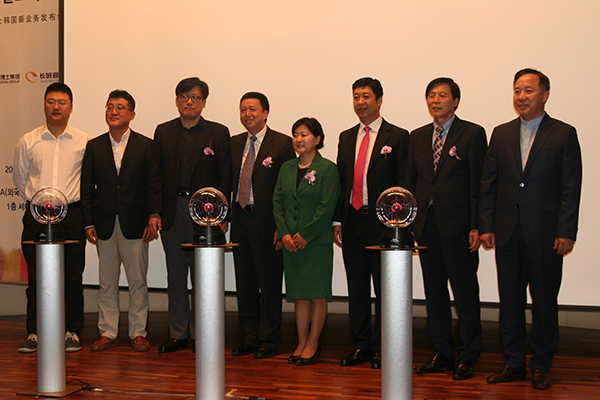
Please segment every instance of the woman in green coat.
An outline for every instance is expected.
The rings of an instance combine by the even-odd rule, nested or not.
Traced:
[[[299,365],[311,365],[318,361],[321,351],[319,344],[319,338],[327,316],[327,299],[332,298],[333,246],[333,238],[331,224],[332,218],[338,199],[340,188],[338,170],[334,163],[322,157],[317,149],[323,148],[324,134],[320,124],[315,118],[301,118],[292,127],[294,149],[300,156],[283,164],[280,171],[273,198],[274,214],[278,235],[284,246],[284,264],[287,299],[295,300],[295,311],[299,342],[297,348],[287,361]]]

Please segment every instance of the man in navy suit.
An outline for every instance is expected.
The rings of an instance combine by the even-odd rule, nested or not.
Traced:
[[[437,78],[430,82],[426,89],[426,100],[433,122],[411,132],[407,171],[406,188],[414,194],[418,205],[418,213],[412,225],[416,241],[428,249],[419,251],[426,296],[429,332],[434,348],[434,354],[428,363],[415,368],[416,373],[433,373],[453,370],[453,379],[460,380],[472,378],[481,351],[482,341],[482,331],[480,317],[479,287],[477,273],[479,261],[478,250],[480,244],[478,230],[479,192],[481,175],[487,148],[486,131],[480,126],[461,119],[454,114],[460,100],[460,88],[451,78]],[[452,330],[451,304],[448,289],[448,281],[451,285],[459,321],[461,346],[455,351]]]
[[[233,252],[235,265],[236,285],[240,325],[245,335],[244,342],[232,351],[232,355],[239,356],[254,353],[254,358],[263,359],[275,355],[275,349],[281,341],[282,284],[283,272],[283,261],[281,249],[281,242],[277,241],[276,227],[273,215],[273,193],[281,165],[286,161],[295,157],[291,137],[270,129],[267,124],[270,106],[267,98],[264,94],[256,92],[248,92],[240,99],[240,121],[247,131],[232,137],[231,142],[233,194],[231,212],[231,241],[240,245]],[[242,178],[244,165],[253,162],[247,197],[240,199],[240,190],[244,183]],[[249,160],[249,154],[255,154],[254,160]]]
[[[230,136],[228,128],[218,123],[206,120],[201,115],[206,105],[209,89],[207,84],[196,77],[190,77],[179,82],[175,91],[176,96],[175,100],[180,116],[157,126],[154,137],[151,155],[149,197],[149,225],[156,235],[159,230],[166,258],[169,307],[168,305],[170,338],[157,350],[161,353],[168,353],[186,348],[188,343],[188,334],[193,339],[195,331],[194,301],[190,302],[190,296],[187,285],[189,272],[193,285],[194,279],[194,260],[193,251],[182,249],[180,244],[189,243],[193,240],[195,225],[189,214],[189,198],[198,190],[205,187],[214,187],[227,196],[231,193]],[[224,221],[221,226],[224,233],[228,227],[228,222]]]
[[[581,152],[575,128],[551,117],[544,111],[549,95],[550,85],[548,77],[539,71],[527,68],[516,73],[513,83],[513,102],[519,118],[494,128],[484,166],[481,189],[480,228],[482,245],[487,248],[495,247],[500,304],[500,319],[504,366],[499,371],[487,378],[487,383],[500,383],[526,379],[526,348],[527,338],[525,323],[526,291],[529,285],[532,302],[533,320],[530,337],[530,347],[535,353],[529,360],[532,386],[537,389],[549,389],[551,385],[549,374],[559,337],[557,299],[561,283],[563,259],[574,247],[577,230],[582,178]]]
[[[133,348],[137,351],[147,351],[150,347],[146,338],[146,326],[148,314],[148,291],[147,287],[148,255],[148,243],[155,238],[148,226],[148,213],[147,194],[151,139],[131,130],[129,126],[135,115],[135,99],[125,90],[115,90],[110,93],[107,101],[105,118],[109,128],[109,132],[89,141],[83,158],[81,184],[81,198],[85,233],[89,243],[96,244],[99,258],[99,278],[100,288],[98,294],[99,317],[98,326],[101,336],[91,347],[91,351],[101,351],[117,346],[119,315],[119,285],[120,265],[123,264],[129,286],[129,335]]]
[[[383,100],[383,88],[378,80],[367,77],[359,79],[352,84],[354,109],[361,123],[339,134],[337,161],[340,178],[341,188],[339,201],[333,219],[333,233],[336,244],[342,248],[348,284],[349,306],[352,330],[355,347],[349,356],[340,361],[341,366],[350,366],[371,361],[371,368],[381,369],[380,300],[380,253],[366,250],[366,246],[378,245],[384,226],[376,216],[375,205],[380,194],[390,187],[403,186],[406,170],[409,136],[408,131],[388,123],[379,115]],[[373,281],[376,297],[376,327],[373,333],[371,327],[371,280]]]

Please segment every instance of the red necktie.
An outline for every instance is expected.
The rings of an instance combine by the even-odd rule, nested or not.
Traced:
[[[369,132],[371,128],[367,126],[365,129],[365,134],[361,142],[359,150],[358,157],[356,162],[354,171],[353,188],[353,193],[352,204],[355,209],[358,210],[363,206],[363,180],[367,155],[369,146]]]

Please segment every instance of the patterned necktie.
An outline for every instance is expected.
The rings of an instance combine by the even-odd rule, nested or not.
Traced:
[[[244,162],[242,170],[240,177],[240,186],[239,190],[238,201],[241,207],[244,209],[249,202],[250,198],[250,194],[252,186],[252,174],[255,162],[256,155],[255,154],[255,146],[254,146],[256,139],[257,139],[255,135],[251,135],[251,139],[250,146],[248,153]]]
[[[433,148],[433,161],[434,171],[436,170],[442,153],[443,143],[442,136],[443,128],[438,126],[437,128],[436,126],[436,133]]]
[[[365,129],[365,134],[361,142],[357,159],[354,171],[353,188],[353,192],[352,204],[355,209],[358,210],[363,206],[363,180],[365,168],[367,154],[369,146],[369,133],[371,129],[368,125]]]

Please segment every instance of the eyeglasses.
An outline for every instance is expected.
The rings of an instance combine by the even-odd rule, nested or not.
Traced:
[[[61,107],[67,106],[68,102],[64,100],[47,99],[46,102],[47,105],[52,107],[57,104]]]
[[[177,96],[181,101],[186,102],[191,99],[193,104],[195,104],[199,102],[202,98],[201,96],[195,95],[182,94]]]
[[[117,105],[116,108],[113,104],[105,106],[105,108],[107,112],[112,112],[114,109],[119,114],[123,112],[125,110],[132,111],[126,107],[122,105]]]

